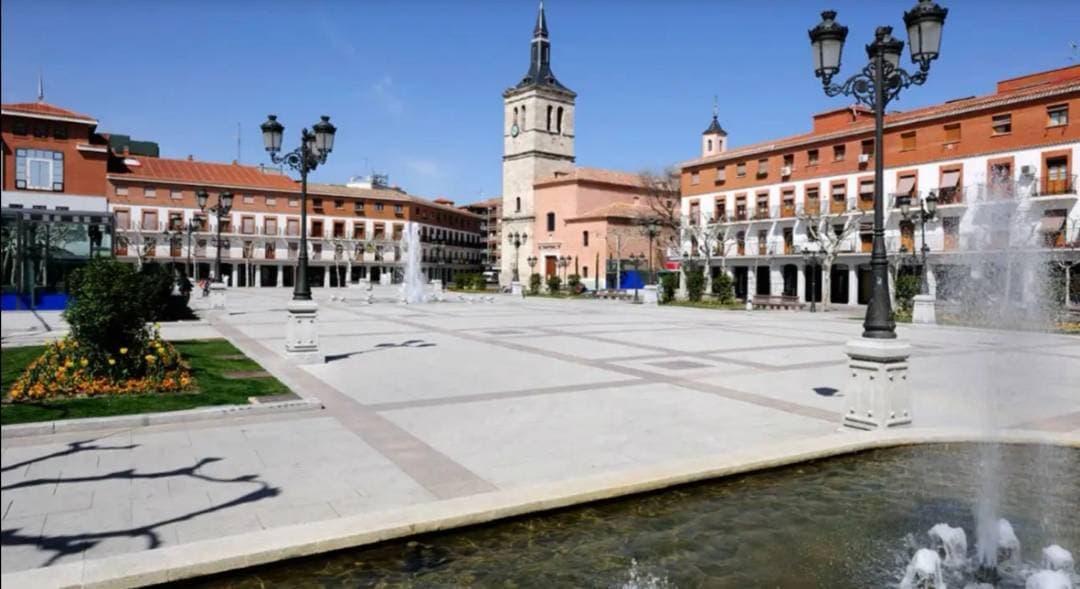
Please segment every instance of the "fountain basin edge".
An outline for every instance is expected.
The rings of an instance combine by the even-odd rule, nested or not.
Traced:
[[[280,527],[168,547],[70,563],[0,575],[0,583],[21,586],[110,588],[143,586],[198,577],[413,536],[488,523],[494,521],[656,491],[678,486],[876,449],[923,444],[966,443],[1035,444],[1080,448],[1080,434],[1005,429],[991,435],[979,430],[956,428],[906,428],[889,431],[836,433],[805,440],[796,440],[745,450],[606,473],[562,481],[530,485],[339,518]]]

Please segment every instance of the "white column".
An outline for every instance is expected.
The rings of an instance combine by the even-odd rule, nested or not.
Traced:
[[[806,292],[808,282],[807,278],[807,272],[810,271],[810,266],[803,264],[797,273],[797,294],[800,302],[806,300]]]
[[[326,288],[329,286],[329,270],[331,270],[331,266],[323,266],[323,287]]]
[[[231,271],[230,282],[228,286],[232,287],[236,287],[238,283],[238,268],[239,264],[233,263],[231,266]]]
[[[752,309],[752,300],[756,293],[756,263],[753,263],[747,266],[746,305],[747,310]]]
[[[848,304],[853,305],[858,304],[858,294],[859,290],[858,279],[858,270],[856,264],[848,264],[848,271],[849,278],[848,283]]]
[[[276,278],[276,284],[279,288],[283,287],[283,281],[285,265],[280,264],[277,265]]]
[[[770,274],[770,295],[783,295],[783,266],[774,262],[770,264],[769,270]]]

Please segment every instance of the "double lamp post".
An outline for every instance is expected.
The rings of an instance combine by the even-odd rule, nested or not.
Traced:
[[[300,173],[301,181],[300,207],[301,211],[299,248],[293,295],[288,307],[289,317],[286,334],[286,351],[288,356],[298,361],[307,363],[322,362],[325,358],[319,353],[316,323],[317,306],[312,298],[308,275],[307,220],[307,178],[309,173],[325,162],[333,148],[336,129],[329,121],[329,116],[322,116],[320,121],[314,124],[310,130],[302,128],[300,146],[280,156],[284,127],[272,113],[260,127],[263,136],[264,146],[273,163],[286,165]]]
[[[903,15],[912,63],[918,64],[918,71],[911,73],[899,67],[904,42],[892,36],[892,27],[877,27],[873,41],[865,47],[869,61],[861,71],[840,84],[833,83],[833,77],[839,73],[842,53],[849,29],[836,22],[836,11],[822,11],[822,21],[809,31],[815,75],[822,80],[824,92],[829,96],[846,95],[871,108],[874,116],[874,219],[871,264],[871,294],[861,338],[848,342],[846,350],[849,356],[854,391],[846,396],[847,405],[843,420],[845,426],[860,429],[877,429],[909,424],[911,420],[909,394],[906,388],[907,359],[910,354],[910,346],[896,341],[895,325],[890,302],[888,265],[884,234],[884,154],[883,135],[885,110],[904,88],[925,83],[932,62],[938,58],[943,27],[948,11],[930,0],[920,0],[917,4]]]

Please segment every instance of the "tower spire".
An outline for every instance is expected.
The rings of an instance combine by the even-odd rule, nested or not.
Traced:
[[[551,69],[550,58],[550,47],[549,34],[543,0],[540,0],[533,35],[530,46],[530,64],[529,71],[516,86],[507,91],[512,91],[535,86],[545,87],[573,94],[570,90],[563,86],[555,77]]]
[[[544,4],[543,0],[540,0],[536,25],[534,29],[534,39],[537,38],[542,37],[546,39],[548,36],[548,31],[546,21],[546,17],[544,9]]]
[[[44,87],[43,74],[40,68],[39,72],[37,88],[37,102],[43,102],[45,93]]]

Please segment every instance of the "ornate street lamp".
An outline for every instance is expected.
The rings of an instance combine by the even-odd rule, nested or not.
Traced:
[[[819,24],[809,31],[815,75],[821,79],[827,96],[847,95],[872,108],[875,116],[874,211],[873,246],[871,258],[871,296],[864,324],[863,338],[894,339],[896,335],[889,296],[887,255],[884,238],[883,168],[884,164],[883,133],[884,112],[887,106],[904,88],[925,83],[931,62],[938,58],[943,25],[948,11],[929,0],[919,0],[918,4],[904,15],[910,42],[911,60],[920,67],[916,73],[910,73],[899,67],[904,42],[893,37],[891,27],[877,27],[874,40],[866,49],[870,62],[858,73],[841,84],[833,84],[832,79],[840,70],[841,56],[848,29],[836,22],[836,11],[825,11]]]
[[[526,243],[528,238],[527,234],[523,231],[521,232],[515,231],[508,234],[509,243],[514,246],[515,252],[514,263],[512,269],[512,282],[516,283],[520,282],[519,275],[519,248]]]
[[[197,201],[200,210],[213,214],[216,221],[216,251],[214,273],[214,278],[213,282],[217,284],[223,284],[221,273],[221,241],[222,221],[227,217],[231,210],[233,202],[233,194],[229,191],[224,191],[218,194],[218,204],[213,207],[207,208],[209,197],[208,192],[201,188],[196,191]]]
[[[936,214],[938,199],[936,192],[931,191],[926,198],[918,200],[918,209],[913,211],[911,207],[912,199],[911,195],[905,195],[898,198],[898,203],[900,207],[902,219],[919,224],[922,244],[920,249],[922,269],[920,291],[920,295],[929,295],[928,282],[928,269],[927,262],[929,247],[926,240],[925,225],[929,222],[936,220]]]
[[[817,270],[820,260],[820,244],[814,242],[814,247],[804,246],[801,251],[805,267],[810,280],[808,286],[810,302],[810,312],[817,312],[816,305],[817,292],[816,287],[817,285],[816,280]]]
[[[292,300],[288,306],[289,316],[286,338],[286,350],[288,355],[302,362],[322,362],[325,358],[319,354],[316,324],[317,305],[313,302],[308,278],[307,223],[307,178],[309,173],[325,162],[333,149],[337,128],[330,123],[328,116],[321,116],[319,121],[313,125],[310,131],[306,128],[301,130],[300,146],[280,156],[284,127],[272,113],[260,127],[263,135],[264,146],[272,162],[286,165],[300,173],[301,181],[301,212],[299,253]]]
[[[533,255],[527,256],[527,262],[530,268],[530,274],[534,273],[535,267],[538,262],[538,258]]]
[[[302,129],[300,146],[288,153],[278,156],[281,149],[284,127],[277,119],[276,115],[271,114],[261,126],[265,148],[274,164],[285,164],[300,173],[301,179],[301,204],[300,238],[297,275],[294,284],[293,300],[311,300],[311,292],[307,277],[308,271],[307,235],[307,175],[325,162],[333,148],[336,129],[329,121],[329,116],[321,116],[321,120],[312,126],[312,130]]]
[[[660,233],[660,228],[658,224],[654,222],[648,222],[645,227],[645,231],[649,241],[648,266],[648,284],[653,285],[655,282],[655,276],[653,259],[654,253],[654,241]]]

